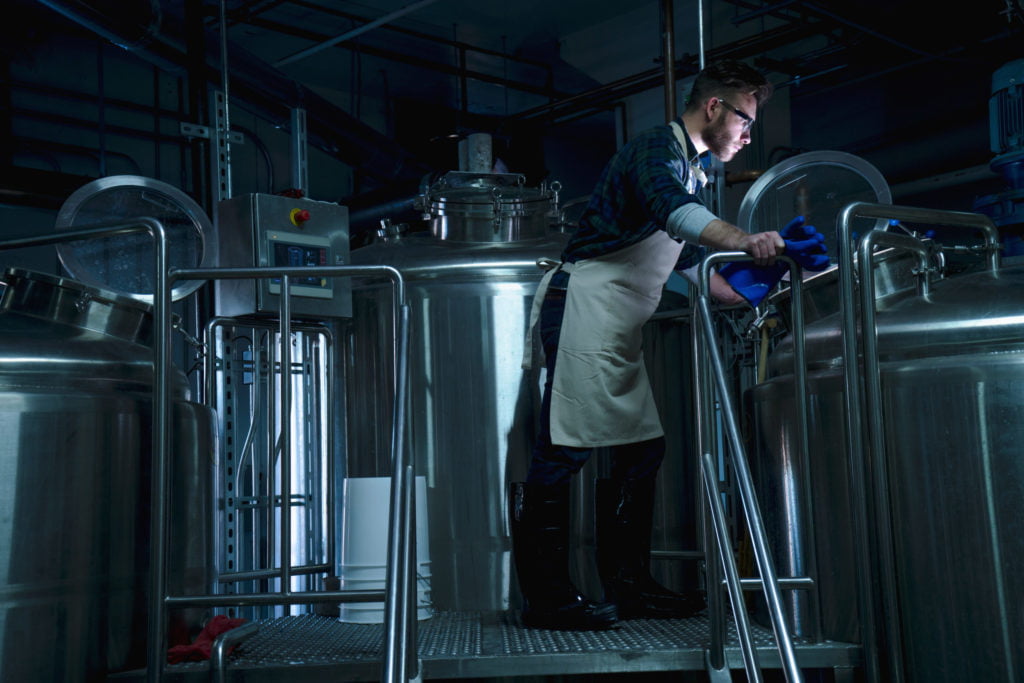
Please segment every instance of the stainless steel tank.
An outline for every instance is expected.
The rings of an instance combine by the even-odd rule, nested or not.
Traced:
[[[873,465],[889,494],[889,510],[872,509],[874,519],[891,518],[894,595],[873,594],[874,601],[890,600],[898,615],[899,633],[886,633],[879,645],[884,657],[898,662],[905,681],[1019,681],[1024,673],[1024,611],[1020,607],[1024,576],[1015,564],[1024,553],[1024,458],[1024,269],[1017,267],[956,276],[933,283],[926,297],[906,287],[878,299],[877,329],[885,455]],[[801,455],[795,428],[795,388],[791,365],[792,339],[783,340],[770,359],[769,379],[752,390],[759,444],[755,466],[759,497],[776,549],[776,561],[797,573],[817,568],[819,606],[802,599],[789,602],[793,627],[806,632],[820,628],[824,638],[857,642],[861,636],[857,602],[856,557],[870,550],[854,543],[846,437],[841,326],[837,313],[806,326],[809,395],[809,456]]]
[[[423,201],[431,232],[391,237],[352,252],[353,264],[386,264],[398,268],[405,278],[410,308],[408,447],[413,449],[418,474],[427,478],[432,605],[439,610],[504,610],[515,604],[505,500],[508,482],[525,478],[537,425],[543,370],[523,371],[521,364],[533,296],[543,272],[536,264],[538,258],[559,258],[567,236],[551,229],[555,210],[552,193],[483,174],[460,174],[434,189]],[[349,477],[389,475],[392,364],[389,316],[391,291],[388,283],[354,282],[352,326],[345,336],[345,356]],[[689,336],[677,318],[653,322],[654,330],[672,330],[667,334],[686,343]],[[672,371],[688,369],[688,357],[673,345],[657,349],[674,365]],[[681,380],[666,390],[688,396],[688,383]],[[586,536],[591,522],[585,514],[579,522]],[[668,401],[671,421],[680,402]],[[592,492],[584,491],[579,503],[584,509]]]
[[[149,583],[150,481],[153,367],[151,312],[147,304],[70,280],[19,270],[9,270],[0,311],[0,549],[0,681],[104,681],[108,673],[145,665]],[[168,588],[176,595],[212,590],[210,483],[215,452],[212,417],[207,409],[189,401],[186,379],[180,371],[172,376],[172,526]],[[198,629],[202,611],[173,612],[169,635],[173,642],[189,641]]]

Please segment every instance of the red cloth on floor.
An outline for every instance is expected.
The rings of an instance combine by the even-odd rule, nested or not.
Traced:
[[[207,660],[211,657],[213,643],[216,637],[241,625],[247,621],[242,618],[232,618],[222,615],[215,615],[207,624],[202,631],[191,644],[174,646],[168,649],[167,659],[168,663],[176,663]]]

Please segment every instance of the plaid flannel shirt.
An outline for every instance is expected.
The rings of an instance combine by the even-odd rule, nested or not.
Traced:
[[[696,156],[696,151],[688,136],[685,151],[669,125],[662,125],[640,134],[624,146],[612,157],[599,178],[593,194],[576,230],[565,247],[562,258],[569,263],[610,253],[641,241],[657,230],[664,230],[669,215],[681,205],[702,200],[686,190],[692,173],[688,160]],[[697,264],[706,253],[706,249],[697,245],[685,244],[676,267],[677,271]]]

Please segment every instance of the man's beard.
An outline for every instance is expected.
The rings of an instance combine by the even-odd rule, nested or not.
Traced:
[[[702,133],[702,139],[710,152],[717,158],[724,162],[730,161],[734,157],[736,152],[734,139],[728,132],[723,124],[720,120],[709,124],[708,128]]]

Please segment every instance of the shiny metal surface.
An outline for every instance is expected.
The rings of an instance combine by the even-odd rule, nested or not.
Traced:
[[[870,558],[872,601],[879,615],[878,635],[862,634],[879,649],[887,681],[1020,680],[1024,623],[1017,603],[1024,584],[1012,561],[1024,551],[1022,536],[1012,531],[1024,515],[1024,469],[1019,458],[1024,390],[1024,300],[1024,271],[1018,267],[999,270],[991,269],[932,282],[927,288],[877,298],[869,315],[860,305],[860,324],[851,335],[842,318],[855,316],[846,311],[807,326],[811,411],[808,456],[793,448],[787,396],[792,379],[775,363],[775,377],[754,389],[762,457],[762,488],[785,516],[773,525],[778,542],[793,563],[813,553],[819,561],[822,607],[820,617],[826,637],[855,638],[856,572],[861,556]],[[866,414],[851,420],[848,341],[864,348],[864,377],[855,369],[855,392],[865,391]],[[951,213],[926,217],[945,225],[970,224],[971,215]],[[810,537],[799,517],[801,504],[808,504],[817,531]],[[868,215],[900,214],[901,207],[868,207]],[[867,537],[858,536],[860,505],[867,510]],[[798,489],[799,477],[809,477],[810,491]],[[864,461],[850,448],[864,445]],[[851,424],[856,425],[858,439],[850,439]],[[785,341],[777,353],[787,354]]]
[[[446,174],[428,189],[419,200],[425,215],[429,215],[431,232],[437,239],[481,243],[504,243],[543,237],[548,233],[551,220],[550,213],[557,205],[556,192],[545,188],[526,187],[524,176],[516,174],[469,173],[453,171]]]
[[[384,592],[336,590],[297,593],[287,590],[249,594],[179,596],[169,595],[164,577],[156,577],[152,583],[156,600],[151,605],[150,634],[161,631],[162,615],[168,606],[265,605],[334,602],[360,602],[385,600],[385,645],[384,680],[395,683],[414,677],[416,622],[409,607],[412,585],[415,538],[410,531],[414,526],[414,488],[405,484],[405,472],[411,472],[412,462],[404,443],[405,388],[408,308],[404,278],[391,266],[325,266],[320,267],[181,269],[167,273],[159,289],[163,293],[156,308],[157,326],[167,329],[169,294],[167,285],[176,280],[280,278],[281,290],[278,325],[280,339],[291,339],[290,291],[292,278],[317,277],[380,277],[389,280],[393,293],[389,318],[396,323],[392,336],[393,356],[397,370],[390,397],[394,418],[391,425],[391,461],[396,464],[391,483],[391,512],[388,519],[388,577]],[[156,355],[160,360],[158,401],[166,394],[168,363],[166,351],[167,335],[158,335]],[[162,680],[163,653],[158,646],[150,655],[146,679],[152,683]],[[286,419],[280,427],[281,452],[291,452],[291,429]],[[281,464],[281,491],[291,491],[291,467],[286,457]],[[162,517],[165,509],[166,483],[154,483],[154,497]],[[282,413],[291,414],[291,382],[282,382]],[[278,569],[282,586],[288,586],[292,567],[283,562]],[[290,532],[279,534],[282,558],[289,556]],[[290,346],[285,343],[281,355],[281,366],[291,366]],[[291,525],[289,505],[282,508],[281,525],[285,529]],[[155,524],[154,537],[166,538],[164,524]],[[160,450],[162,463],[167,436],[161,428]],[[152,638],[150,643],[163,641]]]
[[[408,437],[418,476],[426,476],[433,604],[440,609],[504,609],[509,607],[510,570],[504,499],[509,477],[525,476],[540,398],[539,370],[526,375],[521,367],[524,340],[534,291],[542,273],[534,262],[540,256],[558,257],[562,243],[557,237],[516,243],[460,245],[422,235],[353,251],[355,264],[386,263],[398,268],[406,277],[410,312]],[[392,473],[389,451],[393,362],[391,331],[379,329],[390,307],[391,292],[371,281],[353,282],[353,314],[350,330],[343,336],[348,416],[348,476],[382,476]]]
[[[150,489],[153,434],[153,325],[144,305],[70,280],[22,271],[8,271],[0,313],[0,424],[6,437],[0,445],[0,635],[0,679],[7,681],[92,681],[145,660],[150,551]],[[171,381],[172,466],[170,583],[180,592],[205,591],[212,583],[212,562],[208,523],[213,501],[209,489],[216,451],[210,411],[188,400],[186,378],[179,372]],[[198,629],[201,610],[171,611],[169,634],[176,642],[192,640]]]
[[[283,375],[290,378],[291,401],[289,467],[293,479],[287,495],[289,514],[295,520],[287,553],[281,549],[282,487],[281,396],[284,392],[278,319],[215,318],[208,322],[203,340],[206,348],[207,401],[219,417],[219,444],[222,467],[218,473],[216,527],[219,531],[217,548],[218,580],[226,594],[281,590],[281,557],[286,559],[291,577],[289,589],[296,592],[316,591],[323,586],[322,575],[334,575],[333,489],[327,483],[333,480],[334,462],[328,455],[334,437],[326,406],[333,405],[334,368],[332,336],[325,325],[291,323],[292,340],[286,345],[291,357],[290,370]],[[300,612],[310,606],[263,605],[237,609],[232,616],[250,619]]]
[[[544,238],[506,243],[454,243],[421,234],[366,247],[352,252],[354,263],[390,263],[407,277],[411,315],[409,355],[409,441],[416,463],[416,475],[427,477],[432,601],[438,609],[501,610],[514,606],[517,599],[509,563],[511,546],[505,516],[506,482],[525,478],[536,428],[542,378],[540,368],[526,374],[521,367],[524,339],[535,289],[542,274],[537,258],[558,258],[567,236],[553,233]],[[696,546],[696,468],[687,445],[690,406],[687,359],[688,318],[683,308],[645,328],[647,361],[657,365],[655,393],[668,431],[669,452],[659,480],[654,549],[686,552]],[[388,423],[392,360],[388,334],[377,329],[389,304],[389,292],[371,281],[353,282],[353,319],[347,338],[348,476],[381,476],[390,472]],[[598,590],[592,564],[593,528],[593,479],[607,468],[596,455],[577,482],[575,517],[580,548],[577,558],[580,580],[591,591]],[[697,581],[695,562],[655,561],[654,573],[670,585],[694,587]],[[668,307],[680,303],[668,296]]]
[[[840,288],[839,263],[833,263],[827,270],[814,273],[805,273],[803,277],[803,312],[805,321],[809,323],[838,312],[840,308]],[[874,254],[872,259],[875,297],[884,297],[896,292],[915,288],[916,279],[912,274],[917,265],[916,259],[905,252],[890,248]],[[792,321],[791,296],[792,292],[788,282],[782,282],[778,290],[768,296],[767,300],[790,330],[794,329]],[[860,292],[859,278],[855,278],[854,284]]]

